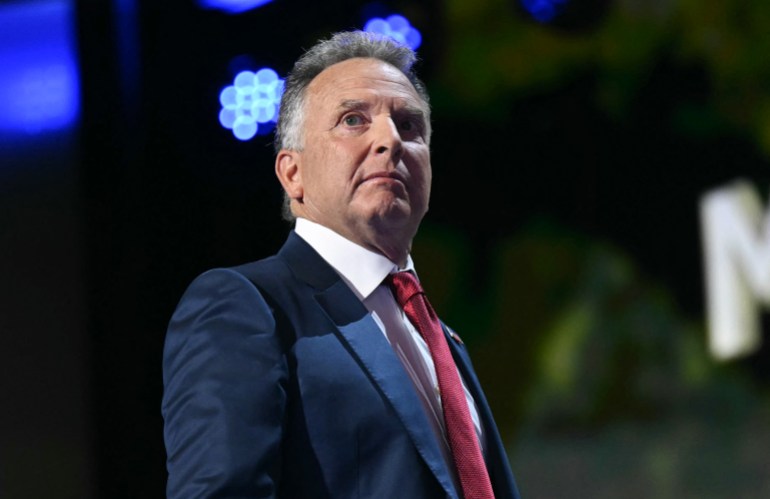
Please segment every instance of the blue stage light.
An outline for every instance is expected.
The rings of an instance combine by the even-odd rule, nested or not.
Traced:
[[[284,80],[278,77],[277,73],[269,68],[263,68],[256,72],[244,71],[237,74],[232,85],[226,87],[221,91],[219,98],[222,108],[219,114],[219,120],[223,127],[232,130],[235,137],[242,141],[249,140],[262,130],[266,133],[271,130],[278,117],[279,106],[284,87]]]
[[[560,13],[562,6],[569,0],[521,0],[521,3],[524,8],[533,18],[539,22],[544,23],[550,22],[552,20]]]
[[[198,4],[203,8],[220,10],[232,14],[237,14],[259,7],[272,1],[273,0],[198,0]]]
[[[79,80],[74,39],[74,6],[72,0],[45,0],[27,3],[15,3],[0,5],[0,135],[28,134],[33,135],[62,129],[72,126],[77,120],[79,112]]]
[[[384,19],[377,17],[371,19],[365,24],[364,31],[368,32],[377,33],[391,38],[415,50],[420,46],[422,39],[420,32],[415,28],[411,26],[408,20],[404,17],[400,15],[392,15]]]

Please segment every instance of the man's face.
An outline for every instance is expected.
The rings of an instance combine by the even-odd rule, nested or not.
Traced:
[[[296,205],[296,214],[317,222],[366,247],[378,246],[371,241],[372,229],[381,235],[385,231],[397,240],[406,239],[410,242],[428,208],[431,180],[430,152],[426,139],[428,110],[411,83],[399,70],[379,60],[364,58],[355,58],[333,65],[318,75],[307,88],[303,128],[304,148],[296,156],[299,178],[301,202]]]

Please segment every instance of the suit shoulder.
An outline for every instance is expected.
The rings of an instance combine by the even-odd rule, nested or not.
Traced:
[[[208,282],[214,281],[232,284],[239,280],[241,284],[255,288],[262,297],[273,304],[295,301],[288,298],[295,293],[303,293],[307,288],[307,284],[302,280],[297,278],[289,264],[279,255],[274,255],[263,259],[231,267],[216,268],[205,272],[198,277],[196,281],[203,279]]]
[[[215,267],[202,272],[193,279],[190,285],[192,287],[198,285],[202,282],[215,281],[224,281],[228,282],[237,281],[249,281],[258,287],[263,283],[266,283],[272,280],[284,280],[291,273],[285,263],[280,260],[277,256],[274,255],[264,259],[230,267]]]
[[[287,275],[291,274],[286,262],[277,255],[272,256],[259,260],[227,268],[227,269],[242,275],[252,281],[261,281],[268,280],[276,276]]]
[[[207,270],[196,276],[187,286],[179,301],[177,308],[184,303],[192,299],[198,301],[204,298],[211,300],[218,300],[230,295],[237,295],[243,293],[259,295],[263,295],[264,287],[259,283],[268,279],[276,274],[276,270],[269,270],[273,267],[280,268],[274,261],[274,256],[266,259],[234,267],[220,267]]]
[[[225,269],[223,269],[237,274],[249,281],[259,289],[268,294],[273,295],[280,292],[288,287],[294,287],[296,284],[296,279],[292,271],[286,262],[279,255],[274,255],[264,259]]]

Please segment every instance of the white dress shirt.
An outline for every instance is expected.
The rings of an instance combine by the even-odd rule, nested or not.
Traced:
[[[406,267],[402,269],[382,255],[371,251],[345,238],[328,228],[303,218],[297,218],[295,232],[311,246],[341,277],[364,304],[394,350],[413,383],[425,410],[455,483],[459,488],[444,425],[444,420],[434,364],[427,344],[408,319],[396,301],[390,289],[383,282],[387,276],[400,270],[414,271],[412,259],[408,257]],[[475,403],[460,374],[471,416],[483,452],[482,429]]]

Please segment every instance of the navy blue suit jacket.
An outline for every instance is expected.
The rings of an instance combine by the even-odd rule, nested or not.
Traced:
[[[171,320],[167,334],[163,361],[164,391],[162,407],[169,477],[166,494],[172,498],[233,497],[432,499],[458,497],[427,418],[408,375],[368,311],[337,273],[302,239],[293,233],[276,256],[235,268],[213,270],[200,275],[185,292]],[[446,336],[460,370],[478,406],[486,438],[486,460],[497,499],[516,499],[518,495],[502,442],[464,347]]]

